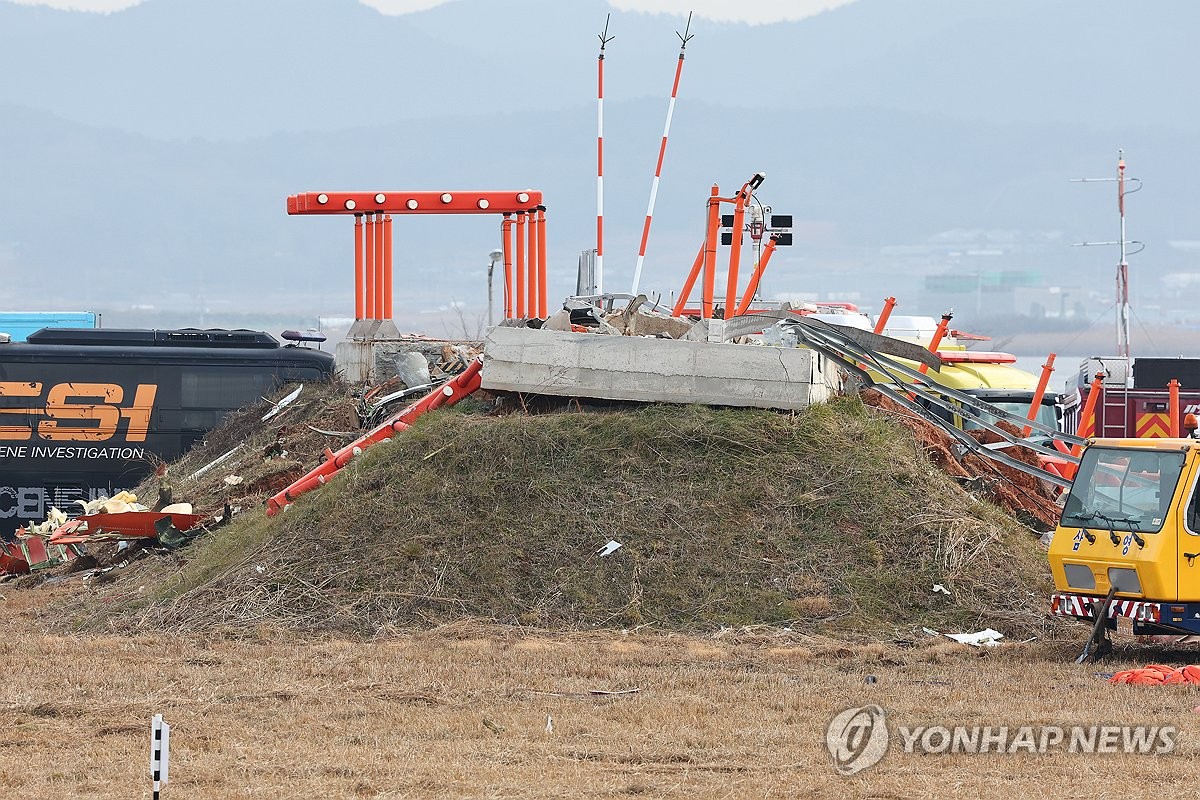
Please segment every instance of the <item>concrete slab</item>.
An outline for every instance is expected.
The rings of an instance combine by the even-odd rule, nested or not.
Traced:
[[[800,409],[828,399],[840,384],[837,367],[819,354],[809,350],[638,337],[631,337],[496,327],[485,337],[483,389],[572,397],[790,409]]]

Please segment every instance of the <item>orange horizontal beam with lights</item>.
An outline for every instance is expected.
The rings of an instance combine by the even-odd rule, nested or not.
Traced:
[[[405,190],[370,192],[363,191],[343,192],[310,192],[288,196],[287,209],[289,215],[316,214],[352,214],[356,213],[425,214],[516,213],[533,211],[543,202],[542,191],[530,190],[498,190],[418,191]]]

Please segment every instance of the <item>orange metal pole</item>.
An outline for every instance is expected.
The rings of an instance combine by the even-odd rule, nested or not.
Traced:
[[[516,317],[522,319],[526,317],[526,266],[525,255],[526,233],[526,212],[522,211],[517,213],[516,220],[516,232],[515,236],[516,248],[516,261],[515,265],[516,279]]]
[[[1036,420],[1045,391],[1054,368],[1055,354],[1050,352],[1046,362],[1042,367],[1042,371],[1031,402],[1027,419],[1031,421]],[[1022,429],[1021,437],[1028,437],[1033,430],[1029,425]]]
[[[362,214],[355,214],[354,231],[355,257],[355,319],[361,321],[364,317],[364,270],[363,231]]]
[[[375,319],[383,319],[384,305],[383,299],[384,269],[384,225],[382,213],[377,213],[375,227]]]
[[[538,218],[538,271],[539,277],[538,288],[539,300],[538,298],[539,317],[545,319],[548,315],[547,290],[547,263],[546,242],[547,232],[546,227],[545,206],[539,206],[537,210]]]
[[[1090,388],[1088,396],[1080,415],[1076,435],[1086,439],[1095,436],[1097,427],[1095,415],[1095,410],[1103,389],[1104,373],[1096,373]],[[1083,446],[1076,445],[1071,448],[1072,455],[1077,456],[1082,452]]]
[[[512,228],[513,224],[511,214],[505,213],[501,224],[504,277],[504,318],[509,319],[514,317],[513,300],[514,293],[513,288]]]
[[[750,185],[747,181],[743,186],[736,197],[733,221],[727,286],[724,303],[726,310],[725,318],[730,318],[734,315],[733,310],[738,306],[737,295],[737,287],[741,253],[742,240],[746,201],[750,191]]]
[[[685,307],[703,266],[706,248],[702,243],[680,294],[672,311],[672,316],[677,317],[682,316]]]
[[[711,195],[707,202],[707,224],[704,249],[704,279],[701,317],[710,320],[713,316],[713,308],[715,284],[716,255],[720,217],[719,212],[718,185],[714,184],[711,188]]]
[[[1170,429],[1172,438],[1181,436],[1180,425],[1180,381],[1176,379],[1171,379],[1168,384],[1169,394],[1169,409]]]
[[[759,283],[776,248],[777,242],[775,238],[771,237],[766,245],[758,263],[756,266],[741,302],[737,308],[736,315],[745,314],[758,288]]]
[[[885,299],[883,308],[877,321],[873,332],[876,334],[882,334],[890,317],[892,311],[896,304],[896,297],[889,296]]]
[[[943,314],[940,322],[933,336],[930,344],[928,348],[930,352],[936,355],[937,349],[945,335],[948,329],[949,324],[953,316],[951,312]],[[922,363],[918,370],[922,374],[927,374],[929,367],[927,364]]]
[[[392,218],[389,214],[384,219],[384,261],[383,318],[389,320],[393,318],[393,261]]]
[[[539,280],[538,267],[538,222],[536,211],[531,210],[528,215],[528,223],[527,232],[528,238],[526,258],[528,267],[527,284],[527,309],[530,317],[540,318],[540,310],[538,306],[538,284]]]
[[[365,286],[364,290],[366,318],[372,320],[376,319],[375,296],[375,243],[374,231],[375,223],[373,214],[367,214],[365,226]]]

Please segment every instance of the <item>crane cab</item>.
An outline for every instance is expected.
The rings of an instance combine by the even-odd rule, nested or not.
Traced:
[[[1093,621],[1111,589],[1114,599],[1107,606],[1108,627],[1115,627],[1117,617],[1131,618],[1135,633],[1200,633],[1200,447],[1200,442],[1188,439],[1095,439],[1085,449],[1050,546],[1049,559],[1056,590],[1051,599],[1051,613]]]

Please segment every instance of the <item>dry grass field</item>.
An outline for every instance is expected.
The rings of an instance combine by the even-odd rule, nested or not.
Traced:
[[[1142,650],[1101,666],[1070,664],[1079,641],[1037,642],[982,651],[932,638],[909,645],[850,645],[769,628],[705,637],[640,632],[562,633],[464,623],[370,641],[322,640],[265,628],[249,636],[56,635],[43,632],[37,611],[57,598],[52,589],[2,590],[8,624],[2,648],[5,679],[0,692],[0,798],[148,798],[148,722],[158,712],[172,722],[172,778],[163,798],[652,797],[1180,797],[1193,795],[1200,740],[1200,692],[1184,687],[1112,687],[1094,674],[1164,656]],[[961,724],[1146,723],[1179,725],[1178,749],[1171,755],[906,755],[893,747],[879,765],[850,779],[835,775],[823,741],[826,722],[837,710],[865,703],[881,704],[893,724]],[[633,689],[640,692],[607,698],[588,691]]]

